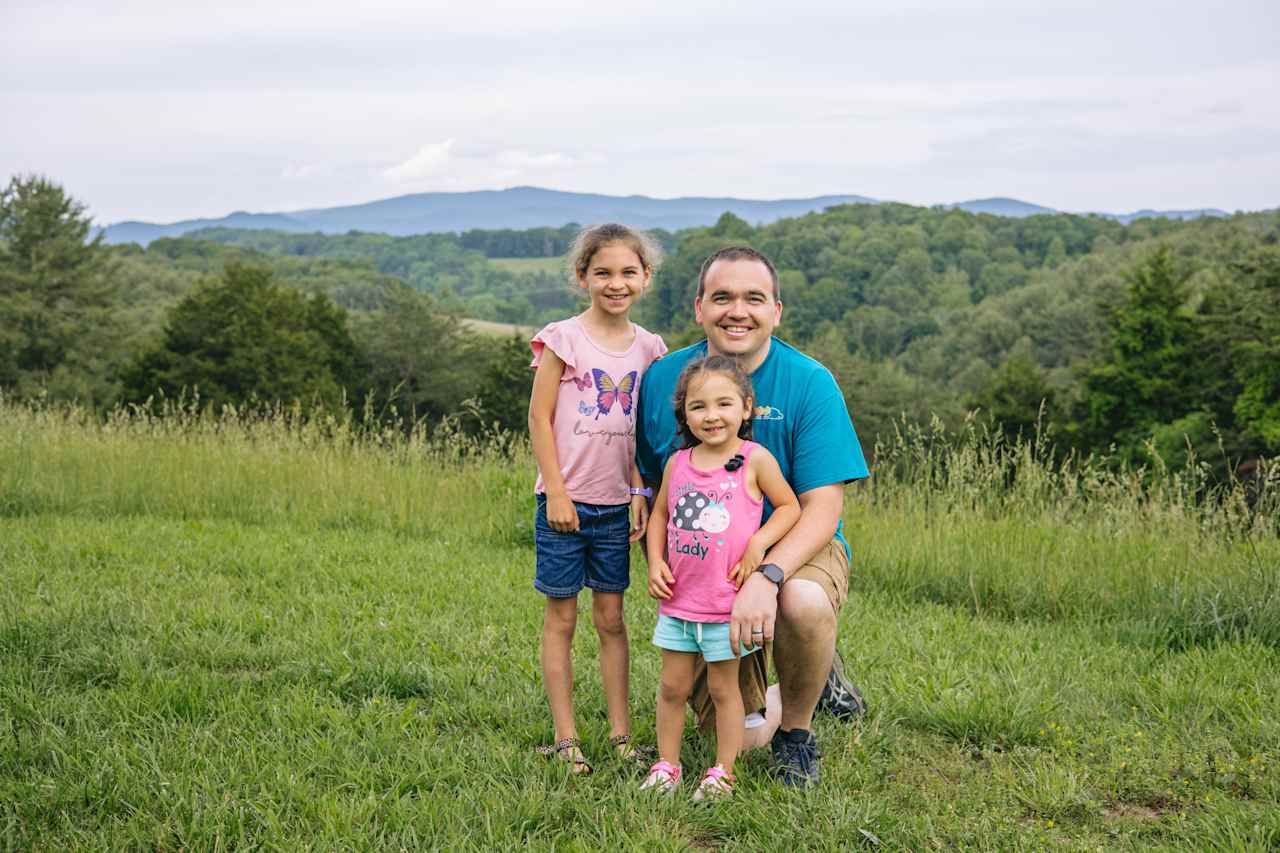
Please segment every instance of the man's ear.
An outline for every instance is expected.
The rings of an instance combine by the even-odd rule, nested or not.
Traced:
[[[696,297],[694,302],[695,318],[695,322],[699,325],[701,325],[703,321],[702,316],[702,297]]]

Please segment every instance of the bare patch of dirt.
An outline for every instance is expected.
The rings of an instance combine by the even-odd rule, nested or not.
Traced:
[[[1109,819],[1126,818],[1134,818],[1142,820],[1153,820],[1174,810],[1172,806],[1166,807],[1162,805],[1156,806],[1146,804],[1121,802],[1109,805],[1104,812],[1105,817]]]

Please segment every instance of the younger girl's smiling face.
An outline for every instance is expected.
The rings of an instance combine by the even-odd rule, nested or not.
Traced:
[[[690,382],[685,399],[685,418],[691,432],[698,441],[712,447],[723,445],[736,437],[743,421],[751,416],[751,400],[743,398],[741,390],[731,376],[717,372],[709,372],[695,378]]]
[[[588,291],[594,308],[609,315],[625,315],[648,284],[651,275],[634,249],[622,242],[612,242],[602,246],[592,255],[585,273],[579,275],[579,285]]]

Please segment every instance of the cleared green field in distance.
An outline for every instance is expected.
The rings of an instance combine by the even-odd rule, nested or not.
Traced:
[[[448,431],[362,436],[341,420],[110,419],[0,408],[0,848],[11,849],[720,849],[1072,849],[1266,850],[1280,845],[1280,597],[1274,504],[1255,512],[1235,499],[1209,511],[1186,499],[1195,478],[1157,480],[1053,466],[1030,455],[963,442],[955,449],[881,448],[875,485],[849,488],[845,519],[858,564],[838,643],[872,710],[861,722],[817,721],[824,781],[813,791],[786,791],[767,779],[764,755],[744,756],[734,800],[710,807],[641,795],[635,772],[608,757],[604,708],[585,598],[576,642],[578,718],[596,774],[578,779],[532,753],[552,736],[537,669],[541,601],[532,588],[532,462],[523,441],[480,443]],[[651,744],[658,656],[647,641],[656,615],[636,559],[628,602],[636,735]],[[690,732],[684,757],[694,779],[713,753]]]
[[[465,318],[461,322],[464,327],[479,334],[497,337],[510,337],[514,335],[525,337],[531,337],[537,329],[531,326],[523,326],[493,321]]]
[[[499,268],[514,273],[537,273],[542,272],[559,275],[565,272],[565,263],[563,257],[546,257],[544,258],[489,258],[490,263]]]

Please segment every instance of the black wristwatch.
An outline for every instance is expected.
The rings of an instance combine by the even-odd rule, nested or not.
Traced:
[[[767,579],[775,584],[780,590],[785,578],[783,570],[775,564],[771,563],[766,563],[759,565],[756,571],[764,575]]]

